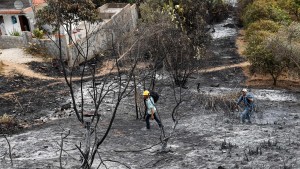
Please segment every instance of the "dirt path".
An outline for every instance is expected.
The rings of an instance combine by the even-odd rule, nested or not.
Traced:
[[[41,58],[36,57],[29,54],[26,54],[23,50],[23,49],[16,48],[12,48],[10,49],[4,49],[2,50],[2,54],[0,54],[0,60],[4,65],[2,73],[6,76],[10,76],[11,74],[15,72],[23,75],[29,77],[46,80],[53,80],[56,78],[48,77],[46,76],[36,72],[33,71],[25,64],[34,61],[39,62],[43,62],[43,59]]]
[[[197,71],[200,73],[206,73],[219,71],[232,68],[241,67],[245,67],[250,65],[250,63],[248,62],[241,62],[243,63],[234,64],[230,65],[222,66],[215,67],[201,70]]]
[[[38,79],[47,80],[55,80],[58,78],[49,77],[33,71],[26,65],[21,63],[5,62],[3,62],[4,66],[3,70],[3,74],[6,76],[10,76],[11,74],[15,72],[15,73],[22,74],[24,76],[30,77]]]
[[[56,78],[47,76],[37,72],[32,71],[26,64],[27,63],[34,61],[40,62],[44,62],[42,58],[38,58],[31,55],[24,53],[23,49],[14,48],[12,49],[6,49],[2,50],[2,54],[0,54],[0,61],[4,64],[3,71],[2,73],[6,76],[10,76],[13,72],[21,74],[24,76],[30,77],[43,80],[56,80],[61,81],[65,79],[63,78]],[[245,67],[249,65],[249,62],[245,62],[241,63],[224,66],[220,66],[212,68],[207,69],[199,70],[199,73],[204,73],[217,71],[238,67]],[[109,62],[106,64],[107,68],[101,70],[97,75],[97,76],[101,76],[109,72],[107,71],[112,69],[112,64],[113,63]],[[78,77],[74,77],[73,80],[80,80],[80,78]],[[87,79],[90,77],[86,77]]]

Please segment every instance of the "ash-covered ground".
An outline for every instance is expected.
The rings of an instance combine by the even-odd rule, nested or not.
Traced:
[[[199,90],[193,88],[204,76],[200,78],[192,79],[188,85],[189,89],[183,91],[183,102],[177,112],[180,118],[174,133],[169,140],[166,151],[161,151],[161,144],[152,146],[160,142],[161,131],[155,121],[151,121],[151,129],[146,131],[145,121],[136,119],[133,95],[128,97],[123,100],[108,137],[100,147],[99,152],[106,166],[110,168],[216,168],[300,168],[299,162],[300,152],[299,148],[300,142],[299,110],[300,106],[299,102],[300,94],[296,92],[280,90],[253,89],[252,91],[256,96],[256,102],[259,109],[252,115],[252,124],[244,124],[240,123],[237,111],[233,111],[223,106],[222,100],[214,99],[220,96],[227,96],[238,93],[239,87],[234,88],[225,86],[219,87],[202,86]],[[70,134],[64,141],[64,149],[62,159],[64,168],[80,168],[79,153],[75,146],[84,142],[85,129],[76,119],[71,110],[64,110],[65,114],[69,112],[72,116],[49,121],[45,124],[20,134],[11,135],[8,139],[12,147],[12,159],[15,167],[11,167],[8,152],[8,146],[5,140],[1,137],[1,168],[59,168],[59,159],[61,134],[70,130]],[[172,89],[168,84],[168,80],[161,80],[157,88],[161,94],[157,107],[167,136],[171,133],[173,125],[171,114],[172,109],[175,105]],[[99,137],[103,135],[111,116],[112,104],[109,103],[110,97],[106,104],[100,108],[101,115]],[[100,162],[99,157],[95,158],[95,169]],[[104,164],[99,168],[105,168]],[[211,107],[213,101],[215,106]]]
[[[108,137],[99,148],[99,153],[92,168],[97,168],[101,160],[105,162],[99,168],[168,168],[172,169],[181,168],[196,168],[257,169],[273,168],[272,169],[300,168],[300,110],[300,92],[294,90],[255,88],[248,87],[255,96],[257,109],[252,115],[252,124],[241,124],[239,118],[239,111],[231,110],[230,105],[236,100],[240,89],[248,86],[243,85],[246,79],[241,68],[225,68],[230,65],[243,62],[245,60],[237,54],[235,43],[237,32],[235,27],[231,28],[225,25],[234,24],[231,18],[222,23],[215,25],[216,31],[213,35],[212,51],[214,55],[206,62],[209,68],[225,66],[222,70],[194,74],[187,84],[188,89],[183,89],[183,102],[177,111],[179,120],[174,132],[170,138],[166,150],[161,152],[160,136],[162,132],[155,121],[151,121],[151,129],[147,131],[144,119],[136,119],[133,94],[123,99]],[[9,157],[8,144],[4,138],[0,137],[0,168],[60,168],[61,138],[70,130],[70,135],[63,140],[62,163],[63,168],[80,168],[80,154],[75,145],[80,145],[84,143],[85,128],[77,120],[72,109],[60,110],[61,103],[70,101],[67,89],[63,83],[52,81],[40,81],[20,76],[10,79],[0,76],[0,83],[7,85],[0,88],[4,93],[18,91],[13,97],[7,98],[3,96],[1,100],[1,112],[11,114],[23,112],[22,108],[29,111],[16,117],[23,119],[34,119],[32,123],[40,122],[41,124],[7,137],[11,147],[13,167]],[[170,78],[159,73],[156,90],[160,93],[160,98],[157,104],[157,108],[164,126],[166,136],[170,136],[174,124],[171,115],[172,109],[176,105]],[[100,108],[101,118],[99,125],[98,137],[103,136],[112,114],[113,106],[111,102],[113,96],[108,96]],[[84,92],[86,96],[91,82],[86,82]],[[38,64],[32,63],[31,68]],[[19,101],[24,106],[17,105]],[[177,93],[180,88],[176,88]],[[33,90],[35,94],[30,94]]]

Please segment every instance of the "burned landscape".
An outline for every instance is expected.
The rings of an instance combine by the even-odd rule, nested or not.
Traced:
[[[263,169],[267,168],[278,169],[295,169],[300,167],[300,85],[298,81],[294,86],[285,88],[268,85],[255,85],[248,82],[249,74],[244,70],[247,66],[246,59],[238,51],[237,37],[240,36],[234,12],[226,20],[214,25],[214,31],[211,31],[212,41],[209,47],[210,57],[199,63],[200,69],[194,72],[188,79],[187,83],[183,86],[175,86],[171,74],[161,68],[155,72],[155,90],[159,93],[160,97],[156,105],[163,127],[163,131],[153,119],[150,130],[146,130],[146,123],[143,117],[143,110],[142,93],[145,85],[151,84],[151,78],[147,79],[146,84],[140,83],[134,84],[131,76],[117,72],[107,75],[100,72],[109,65],[109,59],[105,60],[95,59],[79,66],[78,70],[74,71],[74,97],[78,108],[84,102],[86,111],[93,111],[95,101],[90,98],[91,88],[96,87],[106,89],[112,88],[115,92],[109,93],[103,98],[99,111],[99,122],[92,126],[91,143],[94,147],[98,138],[108,134],[99,147],[92,168],[164,168],[174,169],[178,168],[243,169]],[[0,75],[0,99],[1,103],[0,115],[7,114],[12,115],[14,119],[13,126],[0,125],[0,134],[5,134],[0,139],[0,168],[81,168],[84,161],[81,150],[86,141],[86,127],[78,120],[70,94],[70,88],[65,84],[62,68],[51,62],[29,62],[29,68],[40,75],[49,77],[49,79],[36,78],[15,72],[9,76]],[[243,107],[237,109],[233,108],[242,88],[248,88],[255,96],[256,111],[251,115],[252,123],[241,123],[239,114]],[[89,77],[83,80],[79,79],[81,71],[86,68],[89,72],[95,65],[99,67],[94,77]],[[129,93],[121,100],[118,108],[114,114],[118,91],[128,86]],[[136,114],[135,87],[137,87],[139,114]],[[137,68],[143,73],[143,66]],[[175,108],[180,99],[180,105]],[[118,83],[121,87],[117,89]],[[94,117],[83,117],[87,119]],[[142,74],[137,79],[142,78]]]

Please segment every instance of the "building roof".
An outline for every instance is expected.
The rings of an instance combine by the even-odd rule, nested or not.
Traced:
[[[15,0],[0,0],[0,10],[15,9],[14,4]],[[31,7],[30,6],[29,0],[21,0],[19,1],[23,1],[22,2],[24,6],[23,8]]]

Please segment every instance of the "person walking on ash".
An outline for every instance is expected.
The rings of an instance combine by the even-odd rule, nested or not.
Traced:
[[[236,106],[238,106],[242,101],[244,105],[244,109],[243,112],[240,113],[240,116],[242,123],[246,123],[245,122],[247,119],[249,123],[251,123],[251,119],[250,118],[251,114],[254,109],[254,97],[253,93],[248,92],[245,88],[241,90],[242,94],[239,98],[236,103]]]
[[[147,129],[150,129],[150,121],[149,121],[151,117],[151,120],[155,119],[159,126],[160,127],[162,127],[161,121],[158,118],[156,114],[157,111],[155,106],[153,97],[151,95],[150,97],[150,92],[147,90],[146,89],[143,93],[143,95],[145,103],[146,109],[147,107],[146,114],[146,125]]]

